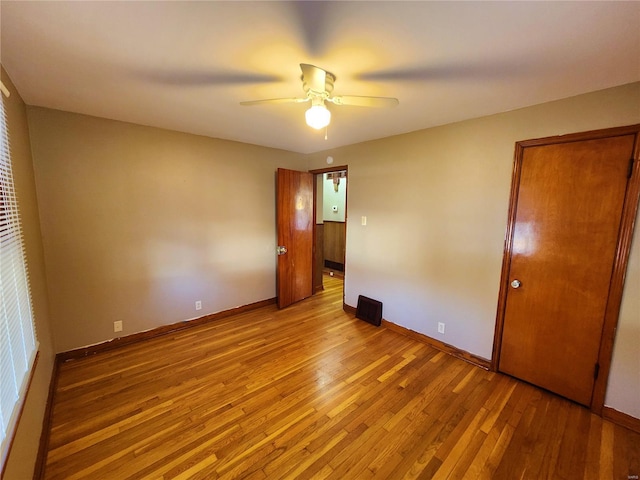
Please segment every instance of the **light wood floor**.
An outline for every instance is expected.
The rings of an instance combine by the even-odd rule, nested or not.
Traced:
[[[626,479],[640,472],[640,436],[591,414],[587,409],[501,374],[490,373],[396,333],[352,318],[342,311],[341,281],[326,277],[326,291],[280,312],[273,306],[61,365],[55,398],[46,473],[46,479],[138,479],[142,478],[245,479],[428,479],[432,478],[547,479]]]

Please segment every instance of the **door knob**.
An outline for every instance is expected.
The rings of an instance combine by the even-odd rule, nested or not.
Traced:
[[[521,282],[519,280],[515,279],[510,283],[510,284],[512,288],[516,289],[520,287],[521,286]]]
[[[284,246],[277,246],[276,251],[278,256],[279,255],[283,255],[287,253],[287,248]]]

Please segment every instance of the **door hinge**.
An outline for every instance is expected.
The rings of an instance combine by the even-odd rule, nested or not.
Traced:
[[[629,161],[628,176],[626,177],[630,178],[632,177],[634,162],[634,157],[631,157]]]
[[[596,380],[598,378],[600,367],[599,363],[597,363],[595,364],[594,373],[594,380]]]

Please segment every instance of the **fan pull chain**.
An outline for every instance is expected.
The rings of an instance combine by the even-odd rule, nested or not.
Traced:
[[[328,124],[325,128],[325,135],[324,139],[327,140],[328,138]]]

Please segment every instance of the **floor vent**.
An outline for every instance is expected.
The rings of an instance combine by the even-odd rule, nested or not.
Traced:
[[[380,326],[382,318],[382,302],[360,295],[358,298],[356,313],[356,317],[376,326]]]

